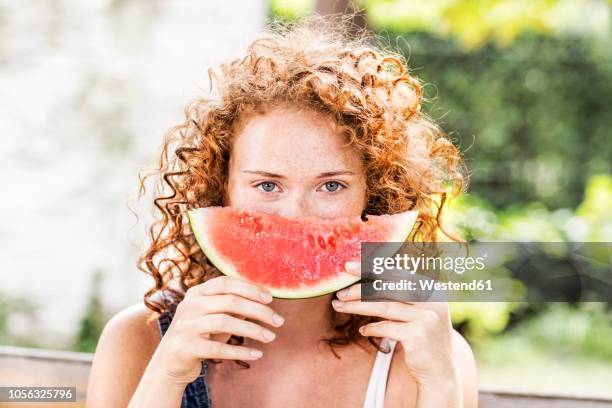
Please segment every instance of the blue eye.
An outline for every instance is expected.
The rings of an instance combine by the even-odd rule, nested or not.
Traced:
[[[259,184],[258,187],[260,187],[266,192],[271,192],[275,190],[276,184],[271,182],[263,182]]]
[[[329,192],[334,192],[338,190],[341,187],[340,183],[334,181],[330,181],[325,183],[326,190]]]

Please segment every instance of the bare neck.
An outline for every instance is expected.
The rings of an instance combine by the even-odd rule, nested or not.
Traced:
[[[261,349],[265,354],[295,352],[305,352],[319,347],[321,338],[334,336],[332,324],[333,311],[331,305],[333,294],[329,294],[313,298],[301,299],[275,299],[268,305],[286,319],[284,324],[279,328],[269,327],[276,335],[275,341],[266,344],[246,338],[244,345]]]

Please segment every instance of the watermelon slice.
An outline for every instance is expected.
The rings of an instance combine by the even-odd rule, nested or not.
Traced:
[[[368,221],[364,222],[359,217],[328,219],[308,217],[290,219],[276,215],[250,210],[242,210],[219,206],[195,209],[188,212],[189,221],[198,243],[210,261],[225,275],[240,277],[264,287],[276,298],[304,298],[318,296],[336,291],[357,282],[359,278],[345,272],[345,263],[350,260],[360,260],[361,242],[404,242],[412,229],[419,211],[409,211],[392,215],[368,216]]]

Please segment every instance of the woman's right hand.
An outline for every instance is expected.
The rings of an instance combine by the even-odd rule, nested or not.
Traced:
[[[149,367],[176,384],[185,385],[193,381],[200,375],[202,359],[225,359],[256,360],[262,356],[262,351],[252,348],[227,344],[228,339],[233,335],[241,336],[268,343],[275,339],[275,334],[258,323],[245,320],[247,318],[256,320],[275,327],[281,326],[285,320],[270,307],[266,305],[272,301],[272,297],[268,291],[254,284],[233,277],[222,276],[211,279],[188,289],[183,300],[179,303],[171,323],[151,359]]]

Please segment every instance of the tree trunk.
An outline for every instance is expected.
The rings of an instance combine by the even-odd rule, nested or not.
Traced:
[[[353,33],[358,30],[370,30],[367,20],[367,14],[364,8],[357,8],[353,1],[349,0],[316,0],[315,12],[320,15],[341,14],[352,14],[352,22],[354,25]]]

